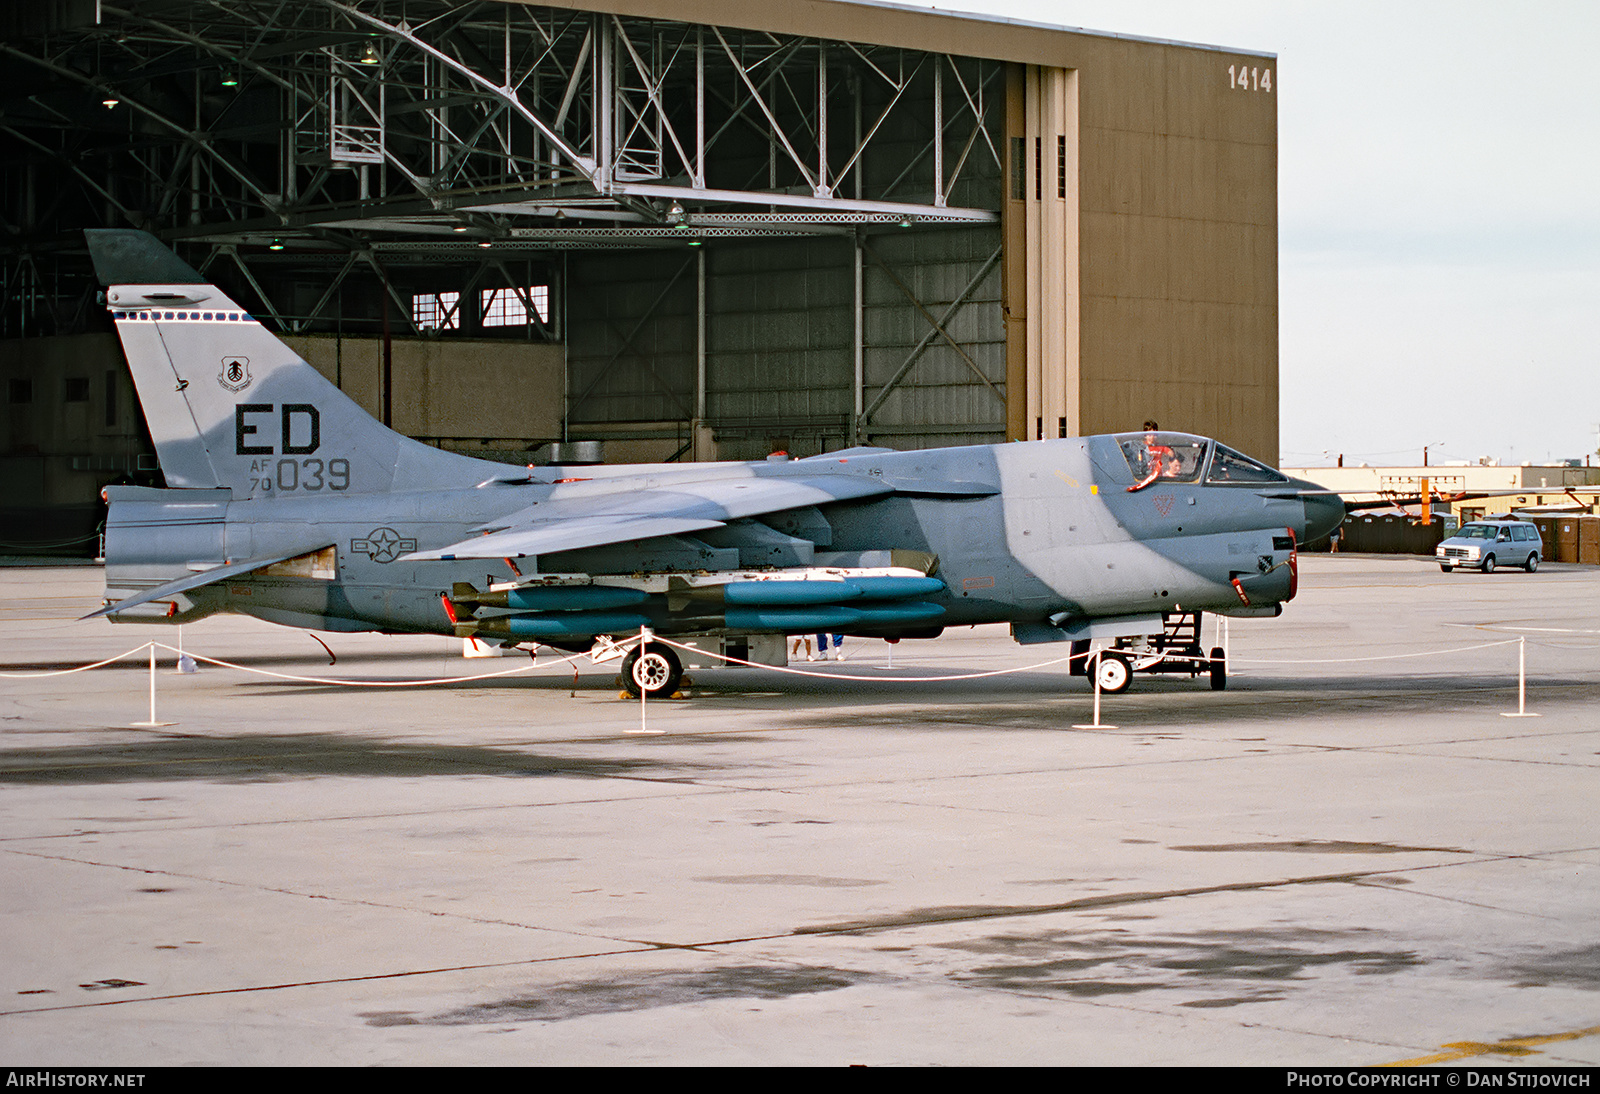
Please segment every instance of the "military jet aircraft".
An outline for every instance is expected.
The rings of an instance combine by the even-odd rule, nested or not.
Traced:
[[[1166,613],[1274,616],[1295,593],[1296,543],[1328,533],[1345,515],[1339,498],[1206,438],[1160,431],[923,451],[854,448],[801,459],[654,465],[515,467],[442,451],[397,434],[373,418],[154,237],[134,230],[90,230],[87,241],[165,474],[166,488],[107,487],[105,615],[115,622],[181,623],[230,611],[289,626],[321,630],[432,633],[581,650],[638,635],[622,671],[632,693],[671,694],[681,679],[680,658],[652,636],[749,636],[828,632],[892,639],[935,636],[946,626],[1006,622],[1020,643],[1160,635]],[[1113,656],[1102,663],[1106,691],[1126,686],[1127,661]]]

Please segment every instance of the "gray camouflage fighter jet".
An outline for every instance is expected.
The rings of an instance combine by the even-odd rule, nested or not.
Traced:
[[[95,230],[87,239],[166,478],[167,488],[107,487],[106,614],[112,621],[182,623],[223,611],[316,630],[434,633],[582,651],[631,636],[753,636],[830,632],[882,638],[934,637],[946,626],[1007,622],[1020,643],[1158,636],[1171,613],[1274,616],[1295,593],[1296,544],[1328,533],[1345,515],[1340,498],[1205,438],[1162,431],[923,451],[854,448],[803,459],[687,464],[520,468],[443,452],[383,427],[153,236],[134,230]],[[682,673],[671,646],[639,642],[622,666],[629,690],[670,695]],[[1127,659],[1107,654],[1100,675],[1108,691],[1126,686]]]

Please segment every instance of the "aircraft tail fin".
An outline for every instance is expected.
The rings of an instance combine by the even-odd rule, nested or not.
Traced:
[[[175,487],[230,487],[236,497],[301,496],[320,493],[360,493],[473,484],[485,477],[483,462],[427,446],[396,433],[377,421],[155,237],[139,230],[87,230],[88,246],[107,299],[168,484]]]

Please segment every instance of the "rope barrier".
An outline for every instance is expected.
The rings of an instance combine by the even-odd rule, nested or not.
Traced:
[[[951,675],[912,677],[859,676],[842,673],[820,672],[754,662],[672,641],[659,635],[651,635],[649,641],[700,654],[716,657],[727,663],[794,675],[834,680],[849,680],[867,682],[913,683],[970,680],[1037,670],[1063,664],[1079,658],[1087,659],[1094,654],[1077,654],[1025,666],[974,673]]]
[[[67,669],[33,673],[0,673],[0,678],[20,679],[41,678],[73,674],[104,666],[144,651],[153,644],[147,643],[100,661]]]
[[[419,687],[471,682],[521,674],[550,666],[573,664],[588,654],[580,653],[497,672],[470,675],[386,681],[361,680],[283,673],[187,651],[164,643],[148,642],[105,659],[72,668],[32,673],[0,672],[0,678],[19,679],[41,678],[78,673],[107,665],[147,650],[150,646],[226,668],[287,681],[353,687]],[[1079,659],[1091,659],[1097,651],[1047,660],[1026,665],[980,672],[929,676],[871,676],[816,671],[750,661],[673,641],[653,633],[648,640],[700,655],[711,656],[729,664],[812,678],[866,682],[916,683],[973,680],[1047,669]],[[1228,665],[1300,665],[1362,663],[1446,655],[1520,643],[1521,639],[1512,639],[1444,649],[1353,658],[1291,660],[1231,657]],[[1161,660],[1209,664],[1210,658],[1181,654],[1165,654]],[[625,651],[638,644],[638,637],[632,636],[619,647]],[[1138,657],[1141,651],[1124,651]]]
[[[1519,638],[1499,641],[1443,650],[1353,658],[1298,660],[1274,660],[1254,658],[1240,658],[1229,662],[1240,664],[1278,664],[1287,665],[1310,664],[1330,664],[1353,663],[1402,659],[1430,656],[1440,656],[1453,653],[1489,648],[1519,643]]]
[[[184,653],[196,660],[257,675],[295,682],[354,687],[419,687],[487,680],[530,672],[538,669],[572,663],[587,654],[576,654],[543,663],[534,663],[503,671],[465,676],[430,678],[393,681],[367,681],[283,673],[254,667],[178,649],[161,643],[150,643],[173,653]]]
[[[586,654],[577,654],[540,664],[535,663],[504,671],[466,676],[431,678],[396,681],[363,681],[282,673],[211,657],[162,643],[151,641],[103,660],[67,669],[33,673],[0,672],[0,678],[19,679],[43,678],[73,674],[104,666],[154,648],[168,651],[178,655],[248,673],[296,682],[315,683],[342,686],[395,687],[414,687],[467,682],[519,674],[545,667],[572,663]]]
[[[467,683],[519,675],[548,667],[573,666],[576,682],[577,662],[590,653],[576,653],[542,663],[534,662],[503,671],[456,676],[395,680],[360,680],[279,672],[201,654],[152,640],[106,659],[66,669],[27,673],[1,672],[4,679],[36,679],[69,675],[99,668],[147,651],[150,659],[150,719],[138,725],[168,725],[155,720],[155,669],[157,649],[220,667],[279,680],[325,686],[392,688],[422,687]],[[795,676],[844,681],[905,684],[979,680],[1047,669],[1081,659],[1090,660],[1103,651],[1071,654],[1026,665],[985,671],[925,676],[890,676],[827,672],[764,664],[681,643],[645,631],[608,647],[621,653],[653,642],[695,654],[715,657],[723,663]],[[1230,658],[1229,664],[1279,665],[1348,664],[1442,656],[1515,644],[1519,646],[1518,685],[1519,693],[1518,714],[1506,716],[1530,717],[1525,711],[1526,681],[1526,635],[1515,638],[1446,649],[1353,658],[1285,660],[1256,658]],[[1210,664],[1210,659],[1186,654],[1154,655],[1157,661],[1185,661],[1200,665]],[[1095,721],[1080,728],[1114,728],[1099,725],[1099,678],[1093,680],[1096,704]],[[641,732],[647,732],[645,718],[645,688],[640,688]],[[1124,650],[1135,662],[1141,659],[1140,650]]]

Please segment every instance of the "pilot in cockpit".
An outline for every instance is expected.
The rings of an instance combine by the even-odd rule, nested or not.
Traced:
[[[1158,436],[1159,424],[1152,420],[1147,420],[1144,424],[1144,450],[1146,473],[1142,480],[1127,489],[1130,493],[1143,488],[1159,478],[1169,478],[1178,477],[1181,473],[1181,462],[1172,448],[1160,442]]]

